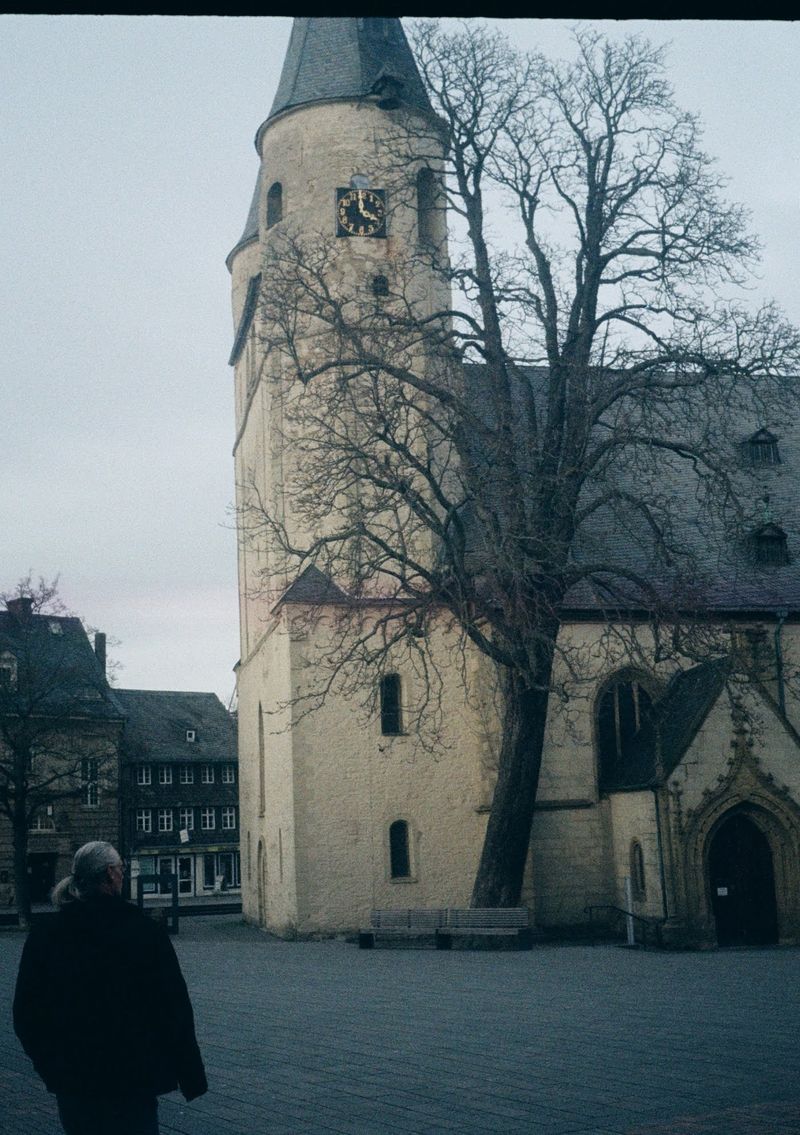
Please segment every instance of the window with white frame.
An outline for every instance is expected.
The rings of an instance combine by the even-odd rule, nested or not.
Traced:
[[[194,768],[191,766],[185,765],[180,767],[180,784],[194,784]]]
[[[173,771],[171,765],[159,765],[159,785],[171,785],[173,782]]]
[[[179,811],[179,826],[180,830],[192,831],[194,828],[194,808],[181,808]]]
[[[4,651],[0,656],[0,690],[4,690],[9,691],[16,688],[17,676],[17,662],[15,657],[10,651]]]
[[[236,828],[236,808],[232,806],[227,806],[222,808],[222,830],[232,830]]]
[[[81,773],[82,803],[87,807],[95,808],[99,806],[99,789],[98,785],[99,769],[99,762],[95,759],[84,759],[81,763]]]
[[[150,765],[138,765],[136,771],[136,783],[140,786],[149,786],[152,782],[152,769]]]
[[[206,784],[211,784],[215,783],[215,770],[213,765],[203,764],[201,767],[201,783]]]
[[[142,833],[152,833],[152,811],[149,809],[138,809],[136,813],[136,831]]]
[[[222,767],[222,783],[227,784],[234,784],[236,781],[236,766],[232,764],[227,764]]]
[[[30,825],[29,831],[34,832],[51,832],[55,830],[55,824],[52,812],[52,806],[47,806],[46,810],[37,812],[33,818]]]
[[[173,815],[171,809],[158,809],[158,828],[159,832],[171,832],[173,829]]]
[[[201,810],[201,829],[206,831],[210,830],[214,830],[216,825],[215,820],[215,811],[213,807],[203,807]]]

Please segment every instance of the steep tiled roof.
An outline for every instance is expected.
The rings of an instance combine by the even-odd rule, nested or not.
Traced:
[[[261,194],[262,170],[260,166],[243,233],[226,258],[226,265],[230,270],[233,257],[239,250],[258,238],[259,233],[258,220],[258,212]]]
[[[727,659],[717,659],[678,673],[672,679],[664,695],[654,707],[653,716],[632,739],[623,746],[622,754],[611,775],[604,778],[603,791],[618,791],[654,787],[668,777],[676,768],[723,689],[729,670]]]
[[[279,602],[293,604],[312,604],[349,602],[348,597],[345,592],[334,583],[332,579],[312,564],[303,571],[284,593]]]
[[[796,569],[800,554],[800,424],[792,421],[773,425],[779,441],[780,464],[750,466],[747,460],[747,440],[765,426],[745,407],[738,408],[735,424],[727,410],[716,441],[728,444],[731,473],[739,498],[751,512],[749,519],[729,524],[727,530],[698,500],[697,477],[689,461],[662,455],[656,473],[643,471],[649,481],[636,482],[636,467],[618,472],[611,469],[607,483],[588,486],[587,497],[614,487],[630,490],[633,496],[652,499],[669,513],[674,544],[687,550],[692,578],[681,582],[679,592],[706,610],[774,613],[778,610],[800,611],[800,572]],[[577,563],[607,562],[642,576],[663,595],[671,593],[676,579],[655,554],[650,529],[638,510],[625,506],[603,507],[581,525],[572,550]],[[790,563],[783,565],[762,565],[754,562],[749,536],[768,520],[787,533]],[[603,591],[603,578],[578,584],[566,597],[564,607],[579,613],[613,605],[611,593]],[[492,405],[486,367],[471,364],[464,369],[474,399],[480,399],[481,415],[489,417]],[[521,383],[528,389],[516,391],[520,401],[529,392],[542,414],[547,370],[520,367]],[[620,609],[638,606],[633,584],[627,590],[631,602],[619,601]],[[625,593],[625,586],[616,581],[615,588]]]
[[[128,717],[125,733],[124,746],[127,759],[132,761],[175,762],[205,760],[236,761],[236,737],[232,719],[217,696],[212,693],[171,691],[131,690],[118,690],[117,695]],[[195,730],[196,739],[191,742],[185,738],[188,730]]]
[[[400,97],[405,104],[432,114],[432,109],[399,19],[342,17],[319,18],[297,17],[294,22],[288,50],[275,98],[267,121],[289,108],[309,103],[339,99],[360,99],[374,93],[381,81],[389,78],[400,82]]]
[[[33,614],[21,618],[9,611],[0,613],[0,654],[12,655],[16,661],[17,685],[12,694],[23,699],[30,697],[36,699],[36,712],[46,716],[74,715],[100,720],[118,720],[124,716],[124,711],[103,672],[81,621],[75,617]]]

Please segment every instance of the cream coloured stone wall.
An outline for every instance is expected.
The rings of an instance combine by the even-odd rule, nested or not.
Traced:
[[[446,681],[440,695],[447,710],[437,752],[424,751],[414,733],[404,736],[382,736],[377,708],[370,714],[356,699],[343,697],[334,690],[320,709],[294,723],[293,730],[299,908],[298,927],[303,931],[345,929],[367,924],[372,907],[457,906],[468,904],[485,826],[485,815],[481,810],[482,737],[477,711],[466,701],[457,666],[443,666]],[[391,822],[405,819],[410,831],[411,877],[395,881],[390,877],[388,834]],[[320,626],[315,634],[294,641],[292,663],[295,677],[306,672],[318,649],[327,645],[326,627]],[[399,657],[395,665],[402,679],[406,717],[425,694],[420,677],[415,677],[406,658]],[[436,664],[444,664],[445,641],[434,633],[429,643]]]
[[[263,633],[257,648],[240,666],[238,681],[239,705],[240,818],[243,846],[243,911],[245,918],[281,933],[291,932],[297,925],[297,889],[295,867],[295,787],[293,745],[291,730],[291,673],[289,636],[281,620],[276,618]],[[264,780],[264,809],[261,813],[262,775]],[[259,863],[265,878],[259,880]],[[259,730],[259,706],[263,728]],[[263,775],[261,748],[263,735]],[[259,901],[266,907],[259,912]]]
[[[625,881],[631,874],[631,845],[635,840],[641,845],[644,861],[645,893],[643,897],[633,895],[633,912],[639,915],[658,919],[664,916],[663,892],[661,878],[661,856],[658,833],[655,799],[652,791],[614,793],[609,799],[611,819],[614,895],[614,905],[627,909]]]

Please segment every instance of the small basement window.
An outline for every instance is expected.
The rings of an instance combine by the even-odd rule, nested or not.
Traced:
[[[760,429],[748,439],[746,446],[749,463],[753,466],[767,466],[782,463],[778,447],[778,437],[766,429]]]
[[[379,297],[385,297],[389,295],[389,285],[388,278],[383,275],[375,275],[372,280],[372,291],[374,296]]]
[[[197,738],[196,730],[186,730],[185,738],[187,742],[195,742]]]

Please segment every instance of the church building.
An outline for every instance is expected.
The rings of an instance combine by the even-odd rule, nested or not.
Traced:
[[[800,591],[796,569],[800,440],[795,423],[741,421],[741,463],[757,497],[770,502],[751,549],[758,570],[751,576],[722,563],[712,616],[731,628],[732,653],[683,667],[668,661],[647,665],[608,637],[607,622],[591,603],[571,602],[560,632],[597,661],[591,676],[563,680],[570,697],[551,703],[523,895],[534,926],[549,934],[580,932],[593,908],[621,908],[658,924],[667,943],[697,947],[800,942],[800,710],[790,678],[800,662]],[[320,704],[303,701],[318,659],[330,648],[336,612],[349,602],[344,583],[312,565],[299,572],[275,552],[264,530],[255,539],[243,520],[239,546],[241,652],[238,672],[241,881],[244,917],[280,935],[347,932],[368,924],[371,908],[467,907],[479,859],[493,792],[498,728],[490,698],[479,696],[487,660],[467,653],[454,661],[445,622],[427,644],[439,678],[439,745],[435,754],[419,744],[409,723],[425,696],[421,674],[398,655],[397,667],[376,675],[372,712],[345,684],[334,684]],[[430,185],[444,161],[434,114],[399,19],[296,18],[274,103],[255,137],[260,166],[244,232],[227,259],[232,278],[236,496],[242,517],[253,492],[280,516],[285,532],[301,541],[303,520],[291,493],[293,463],[304,458],[287,412],[293,374],[275,348],[274,309],[261,302],[271,286],[270,250],[298,232],[321,235],[320,274],[356,282],[366,310],[383,295],[418,241],[445,245],[444,221],[430,209]],[[419,260],[418,276],[403,283],[417,313],[448,308],[442,277]],[[425,139],[410,162],[397,138]],[[747,680],[736,674],[736,651],[752,662]],[[324,342],[308,332],[307,351],[324,353]]]

